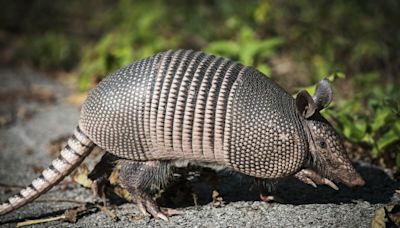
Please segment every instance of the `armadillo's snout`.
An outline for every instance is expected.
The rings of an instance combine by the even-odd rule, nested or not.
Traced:
[[[332,172],[334,179],[338,180],[337,181],[342,183],[348,187],[360,187],[365,185],[365,181],[362,177],[353,167],[354,166],[347,165],[349,166],[345,166],[338,169],[336,169]]]
[[[347,178],[343,181],[346,186],[351,187],[360,187],[365,185],[365,180],[357,173],[355,173],[350,175],[349,174],[348,178]]]

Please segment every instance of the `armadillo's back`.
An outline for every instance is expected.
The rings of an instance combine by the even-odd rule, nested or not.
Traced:
[[[136,160],[167,159],[192,159],[224,163],[223,152],[224,130],[228,100],[232,86],[244,66],[232,61],[199,52],[181,50],[174,52],[170,51],[162,53],[134,63],[110,75],[92,90],[82,109],[80,123],[82,128],[97,145],[121,157]]]
[[[287,123],[273,118],[287,117],[283,114],[286,105],[293,106],[294,100],[278,86],[270,80],[253,69],[223,58],[219,58],[199,52],[181,50],[175,52],[171,51],[165,52],[134,63],[112,74],[105,79],[93,90],[83,106],[80,123],[82,130],[99,146],[118,156],[135,160],[170,159],[188,159],[225,164],[248,174],[258,175],[264,171],[268,156],[279,163],[299,147],[289,145],[292,139],[299,144],[303,144],[302,139],[298,134],[298,129],[294,133],[287,129],[269,134],[269,131],[281,130],[276,126]],[[288,138],[288,142],[273,146],[268,138],[275,140]],[[293,120],[287,120],[290,124],[289,128],[299,128]],[[288,149],[288,152],[276,153],[277,149]],[[276,171],[271,171],[271,177],[279,175]],[[270,127],[265,120],[272,120]],[[282,104],[277,104],[283,96]]]

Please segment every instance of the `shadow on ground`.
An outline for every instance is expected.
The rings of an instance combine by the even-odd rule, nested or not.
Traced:
[[[395,191],[400,186],[399,183],[390,178],[385,172],[380,169],[372,167],[357,167],[358,171],[366,181],[366,186],[359,188],[349,188],[343,185],[339,185],[339,192],[325,186],[321,186],[316,189],[299,182],[299,181],[293,179],[285,181],[280,187],[279,191],[288,202],[292,204],[310,204],[333,203],[337,204],[354,202],[354,200],[359,200],[366,201],[372,204],[383,203],[389,203]]]
[[[339,191],[336,191],[326,186],[319,186],[316,188],[305,184],[292,177],[287,178],[277,183],[273,195],[279,199],[279,203],[296,205],[309,204],[324,204],[331,203],[335,204],[348,203],[354,203],[357,201],[366,201],[372,204],[381,204],[390,203],[395,192],[400,186],[400,184],[392,179],[387,173],[378,168],[365,166],[361,167],[357,167],[358,172],[362,175],[367,184],[363,187],[359,188],[349,188],[343,185],[339,184]],[[243,175],[235,173],[221,173],[210,175],[210,171],[204,175],[202,170],[198,175],[183,175],[175,180],[171,185],[167,187],[162,197],[158,199],[160,205],[177,208],[194,205],[195,197],[197,198],[197,203],[201,205],[207,204],[213,201],[212,194],[212,190],[217,190],[225,203],[241,201],[260,201],[258,189],[254,184],[253,179]]]

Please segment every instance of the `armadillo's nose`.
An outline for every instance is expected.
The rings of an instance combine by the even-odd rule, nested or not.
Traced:
[[[345,184],[349,187],[360,187],[365,185],[365,181],[360,175],[356,173],[357,174],[354,174],[349,177],[349,181],[346,181]]]

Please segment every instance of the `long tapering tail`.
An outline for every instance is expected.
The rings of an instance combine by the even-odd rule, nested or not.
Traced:
[[[11,197],[4,203],[0,205],[0,215],[6,214],[23,206],[46,192],[72,172],[84,159],[93,149],[95,145],[81,130],[78,125],[74,132],[74,133],[68,141],[68,143],[62,151],[57,159],[53,160],[51,165],[46,169],[42,173],[38,178],[34,179],[30,185],[20,191],[20,193]]]

